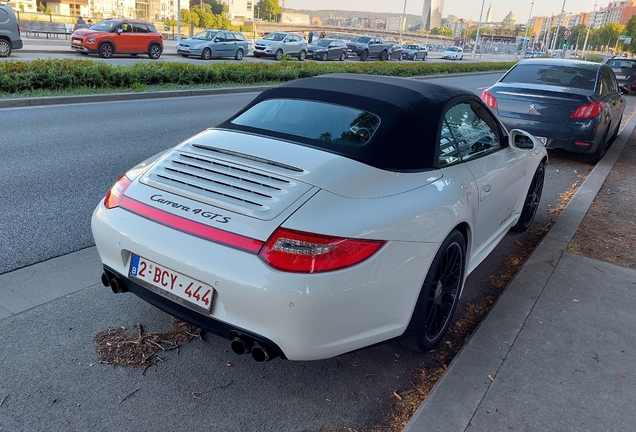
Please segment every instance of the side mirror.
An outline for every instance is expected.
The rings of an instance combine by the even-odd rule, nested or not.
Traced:
[[[526,150],[530,150],[535,148],[541,141],[537,138],[530,134],[524,131],[518,129],[514,129],[509,132],[509,142],[511,146],[517,148]]]
[[[119,28],[117,30],[117,34],[118,34],[120,35],[123,31],[123,29]]]

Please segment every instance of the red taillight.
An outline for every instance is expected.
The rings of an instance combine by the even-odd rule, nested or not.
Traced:
[[[289,272],[300,273],[314,273],[331,271],[351,266],[363,261],[372,255],[384,245],[385,241],[359,240],[322,235],[279,228],[269,239],[259,254],[262,259],[276,269]]]
[[[602,113],[604,106],[603,102],[599,101],[585,105],[581,106],[574,111],[570,118],[578,118],[582,119],[589,118],[593,118],[597,116]]]
[[[111,188],[104,199],[104,203],[105,207],[109,209],[113,208],[118,207],[120,203],[126,189],[131,183],[131,181],[125,174],[117,180],[117,181]]]
[[[492,94],[486,90],[484,90],[481,95],[481,99],[492,109],[498,109],[498,106],[496,100]]]
[[[17,25],[18,34],[19,36],[21,31],[20,27],[19,22]]]

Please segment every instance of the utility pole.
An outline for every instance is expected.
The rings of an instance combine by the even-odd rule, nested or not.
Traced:
[[[526,29],[524,37],[524,48],[522,52],[522,56],[526,54],[525,53],[527,50],[527,38],[530,21],[532,17],[532,13],[534,2],[534,0],[533,0],[531,4],[530,12],[527,24],[526,25]]]
[[[556,42],[558,38],[558,33],[560,28],[561,22],[561,20],[564,14],[566,0],[564,0],[561,13],[558,18],[555,33],[554,38],[551,45],[552,45],[552,50],[554,50],[556,45]]]
[[[404,3],[403,13],[399,24],[400,25],[399,38],[399,44],[402,45],[402,36],[403,28],[405,24],[405,13],[407,4],[407,0],[405,0]]]
[[[582,56],[584,60],[585,60],[587,56],[586,51],[588,39],[592,25],[592,15],[596,16],[596,9],[598,1],[595,2],[595,3],[593,12],[589,20],[588,27],[584,43]]]
[[[485,0],[482,0],[482,4],[480,14],[477,30],[476,34],[475,43],[472,52],[471,58],[474,60],[476,55],[476,51],[479,40],[480,35],[481,23],[483,12]]]

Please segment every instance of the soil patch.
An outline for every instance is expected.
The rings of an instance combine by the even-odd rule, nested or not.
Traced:
[[[636,269],[636,221],[634,211],[636,200],[636,130],[632,134],[621,154],[609,174],[578,229],[569,246],[569,251],[595,259],[615,264],[627,268]]]
[[[157,354],[162,351],[168,351],[173,350],[195,338],[201,339],[202,330],[197,327],[174,318],[173,323],[174,329],[166,332],[158,332],[144,333],[141,323],[136,325],[135,334],[130,335],[125,327],[120,327],[116,329],[107,329],[97,334],[94,338],[98,345],[97,350],[100,357],[99,363],[130,367],[146,367],[156,364],[162,360]]]

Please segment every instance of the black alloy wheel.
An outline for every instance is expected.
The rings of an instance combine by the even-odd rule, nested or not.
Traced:
[[[387,51],[382,51],[380,54],[379,60],[381,61],[385,61],[389,58],[388,55]]]
[[[360,61],[367,61],[369,53],[366,49],[365,52],[364,50],[360,56]]]
[[[328,53],[326,52],[324,52],[321,57],[322,62],[323,61],[327,61],[328,59]]]
[[[150,46],[148,53],[148,57],[155,60],[160,58],[162,51],[161,47],[157,44],[154,44]]]
[[[244,52],[243,49],[239,48],[236,52],[234,57],[236,61],[237,60],[242,60],[244,56]]]
[[[523,232],[527,230],[531,224],[535,216],[538,209],[542,193],[544,183],[545,171],[544,163],[541,162],[534,175],[529,188],[520,217],[516,225],[511,228],[512,231],[517,232]]]
[[[403,336],[408,347],[416,351],[425,352],[434,349],[441,341],[449,326],[458,303],[462,287],[464,282],[466,243],[464,236],[457,230],[453,230],[443,242],[431,264],[415,306],[411,320]]]
[[[110,58],[114,54],[114,50],[113,46],[109,43],[103,43],[99,48],[98,53],[100,57],[105,58]]]
[[[202,52],[201,57],[203,60],[210,60],[212,56],[212,53],[210,49],[209,48],[205,48]]]

